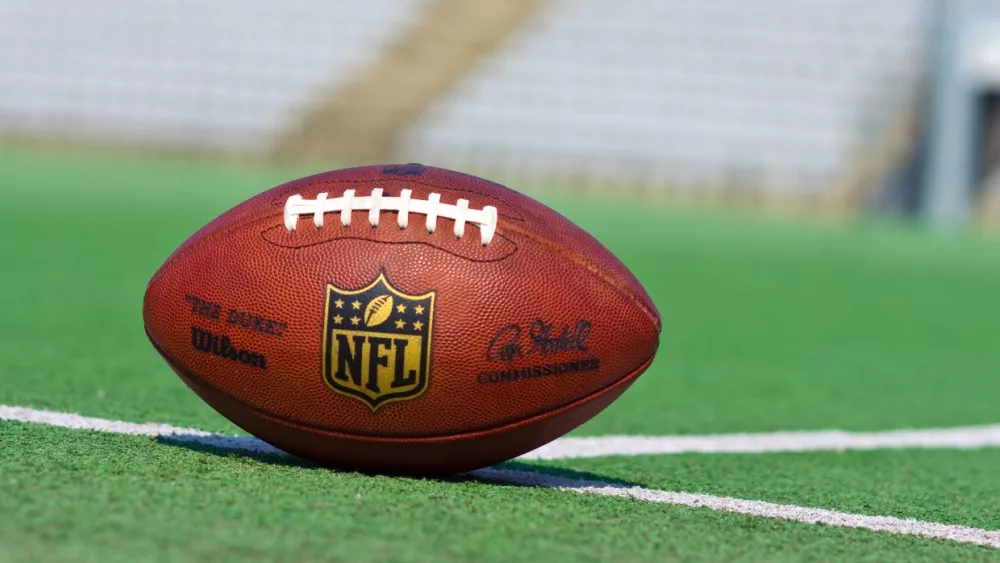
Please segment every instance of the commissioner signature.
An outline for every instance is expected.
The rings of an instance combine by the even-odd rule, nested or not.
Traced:
[[[592,324],[585,320],[579,320],[572,328],[565,324],[560,332],[554,332],[552,324],[539,319],[532,322],[525,331],[519,324],[510,324],[499,331],[492,340],[486,352],[487,361],[504,361],[510,363],[516,359],[536,355],[544,356],[574,350],[587,350],[586,344],[591,334]]]

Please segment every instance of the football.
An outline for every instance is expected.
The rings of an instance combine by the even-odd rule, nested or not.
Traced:
[[[516,457],[554,440],[593,417],[622,394],[650,364],[658,347],[661,320],[655,305],[632,273],[602,244],[555,211],[507,187],[471,175],[417,164],[361,167],[319,174],[280,185],[233,208],[199,230],[170,255],[148,284],[142,309],[148,339],[180,378],[213,408],[246,431],[287,452],[328,467],[381,473],[440,474],[481,468]]]

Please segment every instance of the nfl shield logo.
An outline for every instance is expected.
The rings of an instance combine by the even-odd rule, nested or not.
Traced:
[[[323,373],[325,382],[332,390],[364,402],[374,411],[386,403],[414,399],[427,389],[430,367],[430,352],[435,292],[417,296],[404,294],[391,285],[383,272],[367,287],[357,290],[346,290],[327,284],[323,355]]]

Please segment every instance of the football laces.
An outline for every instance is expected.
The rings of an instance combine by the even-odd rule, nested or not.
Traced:
[[[440,194],[431,192],[426,200],[413,198],[411,189],[402,190],[399,197],[383,196],[383,188],[374,188],[369,196],[357,196],[354,189],[346,190],[340,198],[329,198],[327,192],[317,194],[316,199],[306,199],[298,194],[289,197],[284,208],[284,225],[289,232],[295,232],[299,218],[304,215],[312,215],[316,229],[324,228],[326,213],[339,213],[342,227],[351,227],[353,211],[368,211],[368,222],[374,228],[379,226],[382,211],[396,211],[398,229],[407,229],[410,214],[424,215],[426,232],[432,234],[436,231],[438,217],[454,220],[454,237],[461,240],[465,233],[466,224],[476,225],[480,232],[480,241],[483,246],[490,244],[497,230],[498,214],[496,207],[487,205],[481,209],[470,208],[468,199],[460,199],[454,204],[442,203]]]

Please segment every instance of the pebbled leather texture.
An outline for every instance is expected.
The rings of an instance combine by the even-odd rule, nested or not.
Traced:
[[[147,287],[143,312],[147,335],[171,366],[204,400],[241,427],[280,448],[326,465],[372,471],[431,473],[465,470],[500,462],[540,446],[588,420],[616,397],[647,367],[658,347],[660,315],[639,282],[604,246],[550,208],[501,185],[461,173],[416,165],[364,167],[324,173],[283,184],[240,204],[198,231],[165,261]],[[496,236],[488,246],[480,245],[478,227],[469,224],[462,239],[454,239],[451,220],[439,218],[435,234],[426,233],[423,215],[411,215],[407,229],[398,229],[395,212],[383,211],[377,228],[369,224],[366,210],[352,213],[351,227],[342,227],[338,214],[328,214],[322,229],[314,227],[311,216],[301,216],[293,233],[283,227],[283,202],[294,193],[311,200],[321,191],[338,198],[347,188],[364,197],[379,186],[390,196],[411,188],[413,198],[425,199],[435,191],[447,205],[468,198],[471,208],[497,207],[499,218]],[[418,383],[393,387],[408,372]],[[365,377],[383,373],[377,385]],[[400,397],[387,401],[391,386]],[[331,342],[343,343],[332,353]]]

